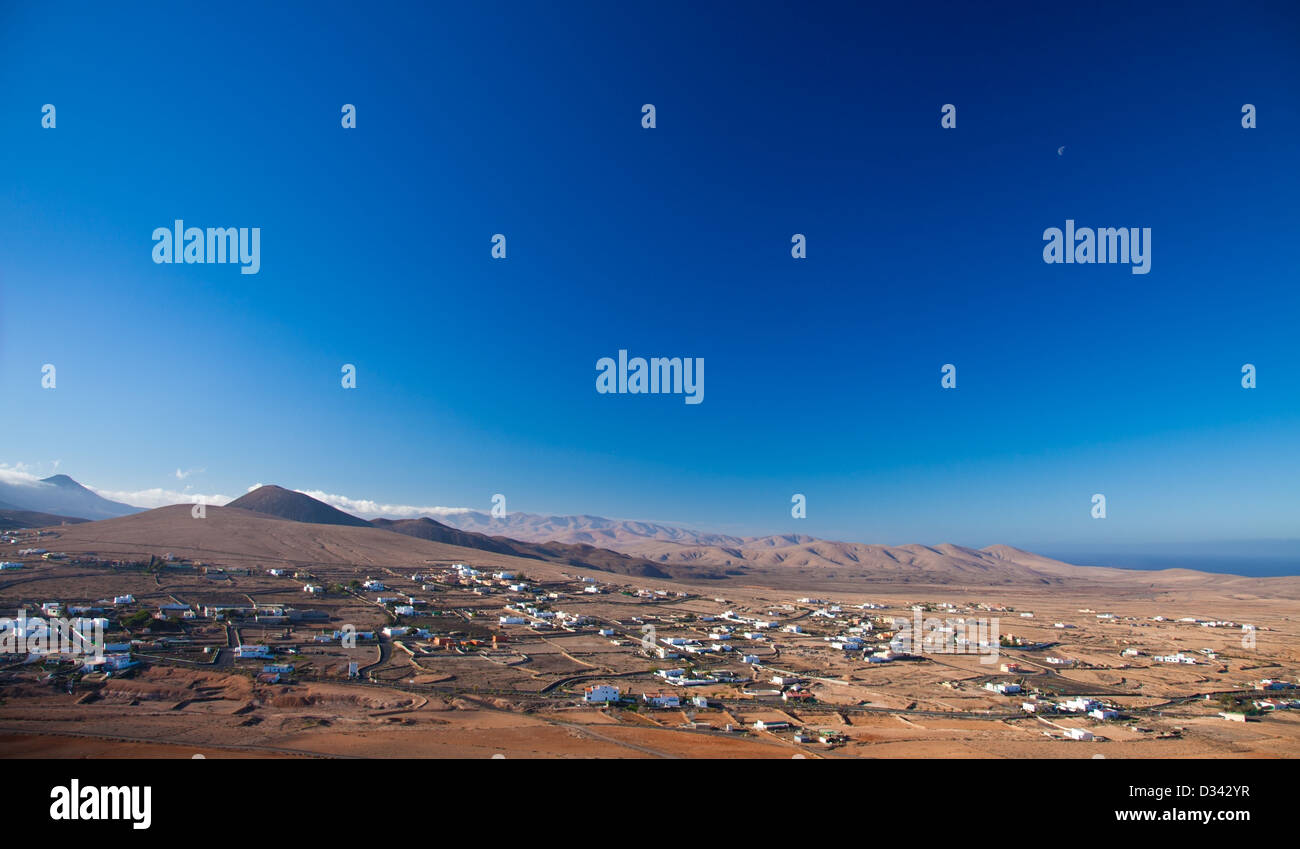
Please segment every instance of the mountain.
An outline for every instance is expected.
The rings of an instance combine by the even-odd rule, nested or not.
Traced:
[[[124,517],[59,527],[58,538],[44,545],[71,553],[92,552],[105,559],[146,559],[150,555],[172,555],[224,566],[260,569],[275,563],[309,566],[319,564],[367,567],[418,567],[430,562],[473,562],[486,567],[534,573],[558,570],[549,564],[428,541],[375,528],[363,523],[359,526],[300,522],[238,508],[207,506],[203,519],[193,517],[191,505],[181,503]]]
[[[1227,575],[1212,576],[1186,569],[1169,569],[1158,573],[1071,564],[1004,545],[976,549],[952,544],[891,546],[824,540],[799,533],[746,537],[710,533],[653,522],[608,519],[596,516],[551,516],[516,512],[500,519],[481,512],[463,511],[442,516],[445,522],[463,530],[505,535],[537,544],[592,544],[656,564],[673,577],[687,579],[744,578],[763,585],[796,586],[801,582],[925,584],[1014,585],[1059,586],[1065,584],[1133,585],[1154,582],[1178,585],[1228,579]],[[1290,585],[1279,578],[1272,591],[1291,592]]]
[[[535,542],[549,541],[593,545],[617,549],[619,544],[637,543],[650,540],[696,545],[734,546],[745,542],[745,538],[705,532],[655,522],[609,519],[593,515],[559,516],[515,512],[499,518],[477,511],[462,511],[440,516],[443,522],[459,529],[492,535],[503,535],[514,539]]]
[[[459,530],[426,517],[415,519],[390,520],[381,518],[373,520],[368,524],[381,529],[399,533],[427,540],[509,554],[515,553],[510,541],[503,538],[497,540],[482,534]]]
[[[750,538],[737,546],[695,545],[646,538],[637,544],[648,556],[610,551],[581,544],[548,542],[532,543],[462,531],[429,519],[365,522],[306,496],[268,486],[245,497],[264,510],[254,511],[236,506],[208,507],[204,519],[195,518],[187,503],[121,517],[61,526],[49,547],[72,553],[91,552],[106,558],[138,559],[167,553],[215,564],[259,568],[270,562],[416,568],[430,562],[464,562],[545,577],[563,576],[573,566],[637,577],[695,582],[739,581],[745,584],[797,591],[859,591],[873,586],[1038,587],[1135,593],[1210,587],[1238,598],[1300,598],[1300,578],[1247,578],[1177,569],[1156,572],[1076,566],[1003,545],[974,549],[949,544],[888,546],[830,542],[793,534]],[[313,523],[289,516],[306,516],[328,520]]]
[[[418,567],[427,563],[463,562],[551,579],[567,574],[565,566],[587,567],[645,577],[665,574],[652,564],[610,552],[607,566],[603,566],[599,551],[587,558],[567,558],[558,552],[543,560],[540,546],[535,554],[523,556],[501,551],[450,544],[370,525],[338,522],[312,523],[231,506],[207,506],[203,519],[193,517],[191,505],[181,503],[128,516],[61,527],[56,541],[47,544],[69,553],[93,552],[99,557],[111,559],[139,559],[166,554],[231,567],[261,568],[270,563],[348,565],[363,567]],[[312,515],[325,515],[318,508],[276,495],[255,500],[263,506],[309,508]]]
[[[297,522],[364,527],[371,526],[368,522],[301,493],[273,485],[264,485],[229,503],[227,507],[247,510]]]
[[[1007,580],[1050,581],[1060,575],[1035,570],[1027,560],[949,544],[934,547],[922,545],[887,546],[824,540],[801,534],[789,534],[743,537],[703,532],[654,522],[608,519],[596,516],[548,516],[515,512],[499,519],[477,511],[449,514],[444,520],[459,529],[498,534],[536,543],[550,542],[597,545],[668,567],[713,568],[717,569],[838,568],[867,571],[878,577],[894,576],[903,581],[937,578],[982,580],[996,577]]]
[[[985,585],[1011,583],[1055,584],[1065,575],[1059,571],[1042,569],[1040,561],[1010,556],[998,556],[990,552],[949,544],[930,546],[916,544],[892,546],[826,541],[800,535],[756,537],[736,546],[687,545],[650,540],[619,545],[622,551],[667,566],[723,567],[748,571],[831,572],[868,575],[873,580],[887,580],[899,583],[938,583],[961,582]]]
[[[667,577],[669,572],[643,559],[593,547],[551,543],[537,544],[459,530],[428,518],[397,520],[380,519],[368,522],[304,494],[273,485],[265,485],[229,503],[228,507],[300,523],[373,528],[439,543],[498,554],[648,577]]]
[[[592,546],[550,542],[540,543],[525,542],[501,536],[491,537],[483,534],[459,530],[426,517],[416,519],[393,520],[383,519],[371,520],[375,527],[424,539],[504,554],[631,575],[640,575],[646,577],[670,577],[669,572],[652,564],[647,560]]]
[[[11,509],[0,503],[0,530],[22,529],[29,528],[42,528],[67,524],[73,524],[89,521],[84,519],[23,510]]]
[[[38,481],[26,482],[0,481],[0,500],[11,507],[2,508],[50,514],[59,517],[73,517],[91,520],[119,517],[141,512],[141,508],[105,499],[64,474],[58,474]]]

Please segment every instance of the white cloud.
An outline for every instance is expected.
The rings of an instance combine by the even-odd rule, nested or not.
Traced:
[[[26,470],[34,467],[21,463],[12,465],[0,464],[0,482],[13,485],[37,485],[42,478]]]
[[[194,474],[200,474],[206,471],[205,468],[182,470],[178,467],[175,472],[175,477],[179,480],[184,480]]]
[[[213,506],[223,506],[233,500],[232,497],[220,494],[205,494],[185,492],[156,488],[133,491],[118,491],[102,489],[86,485],[90,489],[102,497],[127,504],[131,506],[149,509],[177,504],[188,504],[201,503]]]
[[[382,504],[372,500],[351,498],[343,495],[332,494],[316,490],[295,490],[301,493],[363,518],[413,518],[421,516],[445,516],[473,512],[471,508],[457,507]]]

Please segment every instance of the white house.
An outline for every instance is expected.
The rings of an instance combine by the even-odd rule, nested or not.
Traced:
[[[589,703],[606,703],[615,702],[620,699],[620,691],[617,687],[602,684],[598,685],[589,686],[584,689],[584,694],[583,701]]]
[[[1063,701],[1058,705],[1059,709],[1069,712],[1085,713],[1101,706],[1100,702],[1086,697],[1077,697],[1075,698]]]
[[[678,695],[670,693],[644,693],[642,697],[643,702],[655,708],[676,708],[680,707],[680,699]]]
[[[137,662],[133,661],[128,654],[108,654],[101,657],[90,656],[83,664],[84,669],[96,671],[118,671],[136,666]]]
[[[753,723],[753,727],[757,730],[768,731],[772,731],[783,730],[791,728],[791,724],[786,721],[766,721],[760,720]]]
[[[1066,737],[1073,740],[1086,741],[1092,741],[1094,737],[1093,732],[1081,728],[1068,728],[1065,732]]]

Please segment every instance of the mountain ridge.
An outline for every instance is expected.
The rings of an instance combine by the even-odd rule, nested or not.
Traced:
[[[717,580],[743,577],[760,582],[866,581],[906,584],[1055,585],[1078,580],[1125,583],[1155,578],[1183,583],[1208,578],[1210,574],[1177,568],[1156,572],[1075,565],[1003,544],[977,549],[951,543],[887,545],[831,541],[795,533],[740,537],[636,520],[614,520],[592,515],[563,516],[517,513],[500,518],[470,510],[433,517],[365,520],[297,491],[267,484],[216,510],[315,527],[339,526],[393,533],[456,549],[466,558],[482,554],[645,577],[687,580]],[[64,474],[40,483],[63,491],[92,493]],[[141,522],[168,532],[154,541],[135,534],[139,546],[174,538],[170,531],[180,529]],[[166,509],[179,516],[188,504]],[[84,517],[51,515],[60,522]],[[121,505],[139,515],[139,509]]]
[[[65,474],[56,474],[44,479],[22,483],[0,480],[0,501],[10,506],[2,509],[48,514],[64,518],[76,518],[90,520],[119,517],[139,513],[143,509],[104,498]]]

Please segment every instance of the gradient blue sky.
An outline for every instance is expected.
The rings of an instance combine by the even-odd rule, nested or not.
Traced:
[[[223,3],[203,12],[163,5],[4,4],[0,23],[0,461],[117,492],[160,488],[237,495],[258,481],[407,505],[488,506],[499,491],[513,510],[654,519],[737,533],[794,532],[871,542],[1078,545],[1298,536],[1300,413],[1297,268],[1300,14],[1295,5],[1015,5],[994,16],[982,4],[796,5],[559,3],[441,5],[437,8]],[[705,358],[705,403],[688,407],[680,397],[597,395],[595,361],[618,352]],[[178,217],[195,226],[261,226],[261,274],[244,276],[232,265],[154,265],[151,232]],[[1152,270],[1042,263],[1042,231],[1070,218],[1083,225],[1152,227]],[[958,365],[959,389],[939,389],[940,365]],[[359,366],[357,390],[339,388],[342,363]],[[790,235],[808,235],[809,258],[791,260]],[[1240,388],[1240,366],[1257,364],[1259,389]],[[357,104],[358,129],[339,127],[341,104]],[[57,364],[58,389],[40,389],[40,366]],[[489,238],[507,235],[509,259],[491,260]],[[793,492],[808,495],[808,519],[790,518]],[[958,105],[957,129],[939,129],[943,103]],[[1240,128],[1242,103],[1257,105],[1258,129]],[[1108,519],[1089,517],[1094,492],[1107,494]],[[58,129],[40,128],[43,103],[57,105]],[[655,103],[659,127],[642,130],[640,106]]]

